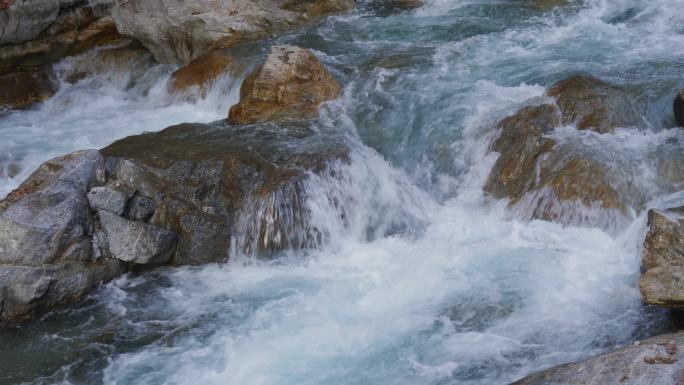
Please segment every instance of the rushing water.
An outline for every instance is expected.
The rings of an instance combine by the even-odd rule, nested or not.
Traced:
[[[503,202],[486,202],[480,189],[497,155],[487,152],[495,121],[524,105],[541,101],[546,86],[572,73],[586,72],[626,87],[644,108],[643,125],[600,136],[566,127],[555,134],[562,142],[612,161],[615,176],[636,189],[644,201],[683,200],[670,194],[683,186],[657,183],[659,159],[681,155],[684,135],[675,129],[671,111],[673,92],[684,85],[684,17],[681,0],[585,0],[558,9],[538,8],[523,0],[429,0],[421,9],[397,14],[361,2],[358,11],[275,41],[310,47],[345,86],[344,97],[324,108],[320,128],[346,132],[353,142],[351,165],[339,165],[338,178],[311,177],[305,187],[314,222],[327,230],[331,238],[318,249],[260,262],[243,255],[224,265],[171,269],[121,278],[97,291],[83,305],[50,313],[39,322],[0,334],[0,384],[234,384],[275,385],[298,384],[505,384],[535,370],[586,357],[667,329],[667,313],[643,305],[636,284],[645,215],[634,206],[632,221],[614,232],[511,218]],[[184,121],[211,121],[225,117],[228,106],[236,101],[238,79],[224,78],[206,98],[194,103],[178,101],[165,92],[170,68],[155,65],[130,87],[130,79],[102,75],[63,87],[55,97],[34,110],[10,113],[0,119],[0,165],[18,170],[3,178],[0,193],[8,193],[42,160],[73,149],[102,146],[118,138]],[[335,195],[345,211],[345,224],[327,197]],[[255,47],[262,55],[268,45]]]

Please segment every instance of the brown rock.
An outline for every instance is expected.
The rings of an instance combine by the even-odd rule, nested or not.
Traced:
[[[676,308],[684,308],[684,207],[677,207],[664,210],[651,209],[648,213],[648,229],[645,237],[642,264],[645,270],[639,282],[641,292],[646,302],[659,305]]]
[[[230,55],[219,51],[214,51],[197,58],[174,72],[171,77],[169,87],[169,91],[175,94],[182,94],[186,95],[194,93],[198,93],[202,97],[206,96],[206,93],[210,85],[222,75],[232,72],[236,69],[237,65]]]
[[[418,8],[424,5],[425,4],[423,0],[387,0],[386,2],[389,6],[400,9],[413,9]]]
[[[583,75],[575,75],[553,85],[548,91],[549,96],[556,98],[556,102],[562,113],[562,121],[563,125],[576,124],[579,130],[589,129],[601,133],[608,133],[613,132],[615,128],[632,126],[639,123],[639,114],[635,109],[631,100],[621,89],[595,78]]]
[[[532,0],[531,3],[536,7],[542,10],[549,10],[555,8],[569,5],[569,0]]]
[[[47,67],[38,67],[27,69],[17,72],[0,75],[0,109],[7,108],[13,108],[18,109],[27,108],[34,104],[45,100],[54,94],[57,90],[57,82],[51,69]]]
[[[316,117],[321,103],[336,98],[341,93],[341,87],[314,55],[305,49],[293,46],[277,46],[272,48],[264,64],[253,73],[246,78],[241,87],[239,103],[231,107],[228,118],[231,123],[240,124],[247,124],[263,121],[275,121],[305,119]]]

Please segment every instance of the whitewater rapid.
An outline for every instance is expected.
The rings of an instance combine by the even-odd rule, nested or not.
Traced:
[[[310,48],[345,86],[343,97],[323,108],[318,130],[344,132],[352,143],[351,164],[339,164],[336,178],[311,176],[305,188],[313,222],[330,236],[318,249],[287,253],[272,260],[257,260],[253,255],[236,255],[229,264],[168,269],[117,279],[91,296],[83,305],[53,312],[37,323],[0,335],[0,382],[40,384],[247,384],[251,385],[428,384],[507,384],[537,369],[581,359],[668,329],[667,312],[643,305],[637,285],[645,217],[636,207],[627,222],[614,231],[525,220],[505,209],[506,203],[488,200],[480,190],[497,156],[489,151],[496,121],[521,107],[542,102],[546,86],[570,74],[585,72],[625,87],[644,107],[643,125],[601,135],[565,127],[554,134],[560,142],[612,159],[612,170],[652,205],[665,200],[684,201],[673,193],[683,186],[656,183],[656,157],[681,154],[684,134],[674,130],[671,109],[673,90],[684,87],[684,17],[681,0],[586,0],[553,10],[541,10],[513,0],[429,0],[424,7],[409,12],[385,14],[361,2],[359,12],[332,18],[315,27],[275,40]],[[131,89],[129,79],[100,75],[61,88],[57,95],[36,109],[0,116],[0,165],[19,164],[19,174],[0,180],[0,194],[6,194],[43,160],[75,149],[101,147],[121,137],[186,121],[207,122],[224,118],[236,98],[242,75],[223,79],[199,102],[180,101],[167,94],[166,83],[173,67],[152,66]],[[263,53],[270,42],[254,49]]]

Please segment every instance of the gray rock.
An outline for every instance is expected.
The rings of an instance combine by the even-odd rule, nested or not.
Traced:
[[[611,384],[630,385],[684,385],[684,333],[680,333],[663,335],[648,339],[623,348],[600,355],[581,362],[562,365],[530,375],[511,385],[575,385],[588,384],[607,385]]]
[[[155,211],[156,207],[155,201],[151,198],[136,194],[130,201],[128,205],[126,212],[126,218],[135,221],[139,221],[144,222],[148,221]]]
[[[210,51],[260,39],[282,33],[321,19],[328,14],[350,10],[354,5],[354,0],[324,0],[310,1],[268,0],[260,1],[240,0],[225,2],[214,0],[198,0],[190,2],[179,0],[117,0],[117,4],[112,10],[112,16],[120,33],[136,38],[151,51],[159,62],[188,62]]]
[[[100,211],[98,214],[102,227],[107,239],[107,248],[112,257],[124,261],[139,264],[158,264],[167,262],[171,257],[174,251],[175,241],[175,234],[171,231],[146,223],[130,221],[107,211]]]
[[[91,186],[103,182],[104,174],[104,159],[98,151],[90,150],[77,152],[46,162],[23,183],[0,203],[0,263],[8,263],[34,266],[50,263],[56,260],[84,259],[83,248],[78,245],[87,240],[92,223],[85,194]]]
[[[109,185],[93,188],[89,191],[87,196],[90,207],[94,211],[106,210],[118,215],[122,215],[127,205],[128,201],[132,196],[134,191],[119,183],[115,183]]]

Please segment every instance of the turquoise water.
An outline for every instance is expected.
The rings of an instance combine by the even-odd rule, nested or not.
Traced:
[[[633,206],[633,216],[620,228],[567,227],[540,221],[522,221],[505,209],[505,202],[489,202],[480,190],[497,156],[488,150],[497,120],[525,105],[541,102],[546,86],[573,73],[585,72],[625,87],[643,111],[643,124],[602,136],[567,127],[553,134],[571,148],[605,158],[617,177],[635,189],[640,197],[654,205],[682,186],[657,182],[658,159],[680,156],[684,135],[675,129],[671,109],[673,95],[684,86],[684,15],[678,0],[586,0],[555,9],[538,8],[527,1],[482,0],[460,1],[430,0],[420,9],[397,13],[362,3],[356,12],[253,48],[263,55],[271,43],[293,43],[313,50],[345,87],[343,97],[323,108],[319,129],[346,132],[353,144],[351,165],[339,165],[340,179],[310,178],[306,190],[314,221],[331,235],[320,249],[261,262],[239,255],[229,264],[173,269],[123,277],[98,290],[83,305],[53,312],[34,324],[0,333],[0,383],[63,384],[373,384],[505,384],[544,367],[581,359],[668,329],[667,312],[643,306],[636,284],[644,222],[642,207]],[[236,101],[240,77],[224,79],[208,97],[196,103],[178,102],[164,92],[170,68],[152,67],[132,89],[127,79],[95,78],[62,89],[57,96],[35,110],[9,114],[1,118],[0,162],[20,164],[22,172],[2,182],[5,194],[42,160],[77,148],[103,146],[120,137],[185,121],[211,121],[225,117],[228,106]],[[326,197],[338,196],[348,216],[344,224]]]

